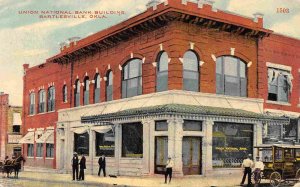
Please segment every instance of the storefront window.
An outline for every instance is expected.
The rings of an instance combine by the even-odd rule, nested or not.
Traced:
[[[33,149],[34,145],[32,144],[27,144],[27,156],[29,157],[33,157],[34,155],[34,147]]]
[[[168,131],[168,126],[167,121],[163,120],[165,121],[156,121],[155,124],[155,131]]]
[[[184,120],[183,126],[183,130],[186,131],[202,131],[202,121],[185,120]]]
[[[96,150],[96,156],[100,156],[104,154],[105,156],[110,157],[114,157],[115,145],[115,138],[112,130],[109,131],[105,133],[100,133],[96,132],[96,144],[95,142]]]
[[[235,167],[240,167],[243,160],[248,154],[253,154],[253,128],[251,124],[244,124],[230,123],[216,122],[213,127],[213,167],[224,167],[228,168]]]
[[[143,127],[141,123],[129,123],[127,124],[123,124],[122,127],[122,157],[137,157],[142,158],[143,156]]]
[[[37,143],[36,146],[37,146],[36,150],[37,148],[36,153],[36,157],[43,157],[43,144],[41,143]]]
[[[55,157],[54,156],[54,144],[48,144],[47,142],[46,147],[46,157],[51,158]]]
[[[86,133],[78,134],[74,133],[74,152],[77,152],[79,154],[89,155],[89,135],[86,131]]]

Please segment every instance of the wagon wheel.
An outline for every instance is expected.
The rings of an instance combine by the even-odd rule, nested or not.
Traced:
[[[270,184],[274,187],[280,186],[279,185],[281,181],[281,176],[279,172],[273,172],[272,174],[271,172],[270,179]]]
[[[296,179],[300,180],[300,169],[298,169],[296,173],[295,178]]]
[[[258,178],[256,182],[255,181],[255,174],[253,171],[251,174],[251,180],[252,184],[260,184],[262,176],[262,172],[260,172],[260,176],[258,176]]]

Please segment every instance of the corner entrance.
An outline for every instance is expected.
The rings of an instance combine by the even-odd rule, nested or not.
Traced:
[[[155,173],[160,174],[164,174],[165,170],[165,166],[168,158],[168,137],[166,136],[163,136],[159,137],[155,137]]]
[[[200,137],[183,137],[182,148],[182,152],[183,170],[183,174],[186,175],[200,175],[202,170],[202,159],[201,161],[202,155],[202,138]]]

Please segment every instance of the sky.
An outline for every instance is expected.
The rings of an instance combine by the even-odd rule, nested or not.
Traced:
[[[69,37],[78,36],[83,38],[127,19],[145,10],[145,6],[149,0],[61,0],[57,1],[51,0],[0,0],[0,91],[10,94],[10,104],[22,106],[23,68],[23,64],[27,63],[31,67],[45,62],[45,60],[59,53],[59,43],[66,41]],[[264,14],[264,27],[289,36],[295,37],[300,39],[300,31],[299,27],[300,19],[300,0],[215,0],[214,6],[218,9],[230,11],[239,14],[252,17],[254,13],[259,12]],[[52,19],[41,18],[36,14],[23,14],[19,11],[48,11],[124,11],[126,14],[117,14],[107,15],[106,18],[84,19],[72,18],[66,19],[50,18]],[[283,8],[288,9],[288,13],[277,13],[278,8]]]

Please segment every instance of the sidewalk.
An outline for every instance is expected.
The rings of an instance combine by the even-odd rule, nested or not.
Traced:
[[[95,175],[86,175],[85,181],[72,181],[72,177],[71,174],[44,173],[32,172],[21,172],[19,176],[20,180],[41,181],[48,182],[67,183],[72,184],[93,185],[97,185],[101,184],[101,186],[136,186],[147,187],[166,186],[175,187],[179,186],[188,187],[208,187],[215,186],[222,187],[237,186],[240,181],[242,176],[235,176],[231,175],[220,177],[214,177],[192,176],[187,176],[179,178],[173,178],[171,184],[164,184],[164,175],[159,175],[148,177],[149,176],[137,177],[127,177],[123,176],[115,178],[107,177],[99,177]]]

